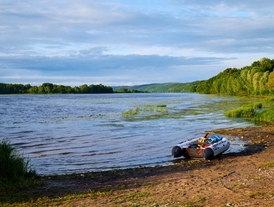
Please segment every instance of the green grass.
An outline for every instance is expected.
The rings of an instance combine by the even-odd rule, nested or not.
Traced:
[[[263,100],[263,101],[265,105],[263,109],[263,105],[261,102],[257,102],[249,104],[246,104],[238,108],[227,111],[225,113],[226,116],[232,118],[250,118],[252,121],[257,122],[270,122],[270,123],[274,122],[274,103],[271,101],[267,100]]]
[[[16,189],[28,187],[36,185],[41,183],[34,178],[37,176],[35,171],[30,168],[29,161],[24,158],[20,155],[19,154],[13,146],[6,141],[2,141],[0,144],[0,198],[2,195],[2,193],[13,189]]]
[[[139,114],[140,112],[140,110],[138,106],[137,108],[133,110],[134,109],[131,109],[122,113],[122,116],[125,117],[135,116]]]
[[[105,190],[107,191],[90,191],[86,193],[78,194],[71,194],[55,198],[50,198],[45,196],[43,197],[33,198],[27,201],[22,201],[18,200],[14,202],[5,202],[1,203],[0,201],[0,206],[3,207],[20,207],[39,206],[56,206],[60,205],[67,206],[71,206],[71,203],[76,200],[88,198],[93,199],[95,199],[99,197],[108,197],[112,195],[114,191],[110,190]],[[22,197],[25,195],[21,195]]]
[[[236,109],[235,109],[225,112],[225,114],[227,117],[242,118],[249,118],[254,116],[255,114],[255,110],[249,107],[241,107]]]
[[[274,106],[272,105],[271,107],[259,113],[256,113],[254,117],[255,122],[256,121],[267,122],[274,122]]]
[[[274,160],[271,161],[263,163],[260,164],[260,167],[269,168],[273,168],[274,166]]]
[[[114,203],[117,204],[126,204],[128,205],[130,203],[135,203],[137,206],[137,202],[139,207],[142,200],[142,198],[146,198],[151,196],[151,194],[147,192],[131,192],[127,194],[121,198],[116,200]]]
[[[126,118],[131,118],[139,115],[146,116],[157,116],[162,114],[166,114],[168,113],[168,109],[167,109],[165,104],[147,104],[145,105],[136,107],[135,109],[129,109],[128,111],[122,112],[122,116]]]
[[[246,104],[238,108],[230,110],[225,112],[225,114],[227,117],[242,118],[250,118],[254,117],[256,113],[256,109],[260,109],[262,108],[262,104],[261,102],[257,102],[257,103]]]

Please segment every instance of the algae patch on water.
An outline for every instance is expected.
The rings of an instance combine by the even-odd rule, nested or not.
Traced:
[[[169,110],[165,104],[147,104],[138,106],[134,109],[130,109],[126,111],[122,112],[122,116],[126,118],[130,118],[136,116],[146,116],[161,115],[168,114]]]

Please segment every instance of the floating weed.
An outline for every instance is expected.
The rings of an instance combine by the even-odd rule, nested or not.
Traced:
[[[164,104],[157,104],[157,107],[166,107],[166,105]]]
[[[168,114],[169,111],[165,104],[147,104],[145,105],[136,107],[135,109],[129,109],[128,111],[122,112],[122,116],[126,118],[142,115],[145,117],[146,117],[146,115],[151,117],[151,116],[155,115],[164,114]],[[161,118],[163,118],[162,116]]]
[[[164,113],[168,113],[170,111],[166,108],[162,109],[164,108],[158,108],[157,107],[156,112]]]
[[[139,114],[140,110],[137,106],[137,108],[135,110],[131,109],[122,113],[123,117],[134,116]]]

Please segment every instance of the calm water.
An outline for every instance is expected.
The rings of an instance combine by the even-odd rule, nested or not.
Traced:
[[[180,141],[198,136],[203,136],[205,131],[220,128],[246,126],[251,124],[243,120],[234,120],[226,118],[223,114],[225,110],[238,106],[243,101],[235,98],[187,93],[172,94],[168,93],[161,93],[157,94],[134,94],[66,95],[6,95],[0,96],[0,140],[7,139],[22,152],[24,157],[29,158],[33,169],[40,175],[73,173],[145,166],[172,164],[171,148]],[[128,116],[123,116],[123,112],[127,112],[130,110],[134,111],[139,110],[139,114],[124,113]],[[237,144],[229,150],[236,150]]]

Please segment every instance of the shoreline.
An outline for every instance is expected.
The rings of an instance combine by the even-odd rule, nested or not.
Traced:
[[[52,176],[41,176],[41,180],[46,184],[35,189],[21,190],[25,195],[24,199],[39,200],[39,205],[43,206],[43,198],[47,198],[45,201],[45,206],[50,202],[60,201],[59,206],[79,206],[199,206],[252,206],[256,205],[263,206],[273,206],[274,198],[274,183],[273,179],[274,173],[274,125],[241,128],[212,130],[214,133],[226,136],[237,136],[244,140],[249,142],[244,151],[237,153],[228,153],[219,158],[215,158],[211,160],[197,159],[178,159],[174,165],[148,167],[144,167],[116,170]],[[67,198],[71,195],[76,195],[73,197]]]
[[[227,157],[238,156],[242,156],[249,155],[263,151],[267,145],[267,140],[254,137],[254,133],[251,137],[247,132],[250,128],[253,131],[260,128],[273,127],[273,133],[274,131],[274,125],[268,125],[264,126],[251,126],[239,128],[225,128],[207,131],[204,133],[210,133],[223,135],[228,136],[233,136],[229,139],[234,139],[234,137],[238,137],[241,140],[246,142],[245,147],[242,151],[236,152],[226,153],[222,155],[222,158]],[[167,168],[176,168],[176,165],[181,164],[186,167],[193,166],[195,160],[200,162],[203,161],[203,158],[196,158],[186,159],[183,157],[175,158],[172,160],[173,164],[169,164],[152,166],[144,166],[128,168],[120,169],[119,168],[115,169],[106,170],[98,171],[91,171],[78,173],[74,173],[46,175],[38,175],[38,177],[43,178],[56,178],[56,179],[64,177],[84,177],[92,174],[95,176],[100,174],[104,174],[108,176],[115,172],[119,174],[119,172],[128,172],[146,169],[148,170],[158,168],[156,169]],[[210,161],[218,159],[216,157]]]

